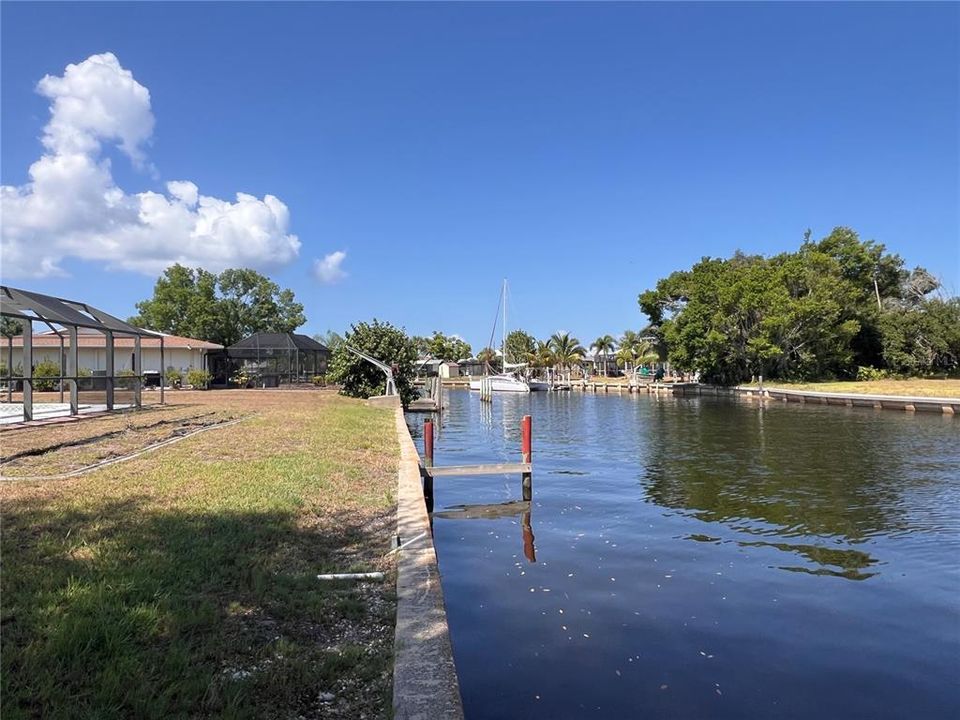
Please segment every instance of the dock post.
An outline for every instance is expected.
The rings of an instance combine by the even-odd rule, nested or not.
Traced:
[[[423,423],[425,464],[428,467],[432,467],[434,458],[434,431],[432,419],[425,419]],[[432,512],[434,503],[433,490],[433,478],[431,474],[425,473],[423,478],[424,494],[428,513]]]
[[[434,457],[434,432],[433,421],[430,419],[425,419],[423,427],[424,435],[424,446],[425,460],[428,466],[432,466]]]
[[[522,440],[522,463],[532,463],[532,420],[530,415],[524,415],[521,422]],[[522,476],[522,496],[524,501],[530,501],[532,498],[532,473],[526,471]]]

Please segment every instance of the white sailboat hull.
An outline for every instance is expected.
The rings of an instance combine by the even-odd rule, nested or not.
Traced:
[[[525,381],[510,375],[493,375],[486,378],[491,384],[491,390],[494,392],[508,392],[525,393],[530,392],[531,388]],[[470,380],[470,389],[480,391],[483,378],[479,378]]]

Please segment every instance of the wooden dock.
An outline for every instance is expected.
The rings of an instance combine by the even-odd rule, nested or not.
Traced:
[[[499,464],[465,465],[453,466],[433,466],[425,464],[421,472],[431,477],[452,476],[472,476],[521,473],[519,474],[527,474],[532,472],[532,463],[501,463]]]
[[[437,412],[441,409],[438,401],[432,398],[419,398],[410,403],[407,409],[410,412],[423,412],[430,413]]]

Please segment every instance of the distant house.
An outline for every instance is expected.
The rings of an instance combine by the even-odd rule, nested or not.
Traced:
[[[436,377],[439,373],[439,368],[442,362],[441,360],[433,358],[419,358],[415,364],[416,374],[420,377]]]
[[[459,376],[478,376],[484,374],[485,364],[476,358],[464,358],[457,361]]]
[[[224,349],[221,345],[192,338],[160,333],[164,339],[164,358],[161,366],[160,343],[159,338],[145,337],[141,339],[141,362],[143,372],[160,372],[172,367],[184,372],[190,369],[207,369],[208,354]],[[95,375],[106,372],[106,337],[101,331],[78,327],[78,365],[81,370],[90,370]],[[66,358],[61,356],[61,337],[55,332],[48,331],[32,335],[34,365],[45,362],[60,364],[66,368]],[[134,338],[116,335],[114,339],[114,354],[115,372],[133,370]],[[22,364],[23,336],[14,336],[12,340],[13,368]],[[5,365],[8,361],[9,339],[3,337],[0,341],[0,359]],[[70,349],[69,335],[64,332],[63,347],[65,352]]]
[[[440,364],[438,372],[441,378],[454,378],[460,376],[459,364],[451,361],[445,361]]]

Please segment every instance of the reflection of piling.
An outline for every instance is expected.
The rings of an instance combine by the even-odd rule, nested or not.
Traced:
[[[532,464],[532,419],[530,415],[524,415],[521,422],[522,438],[522,457],[521,462],[525,464]],[[532,498],[532,472],[524,472],[522,475],[522,499],[529,502]]]
[[[526,510],[521,516],[521,520],[523,543],[523,552],[528,561],[532,563],[536,563],[536,554],[534,542],[535,538],[532,531],[531,516],[530,510]]]

